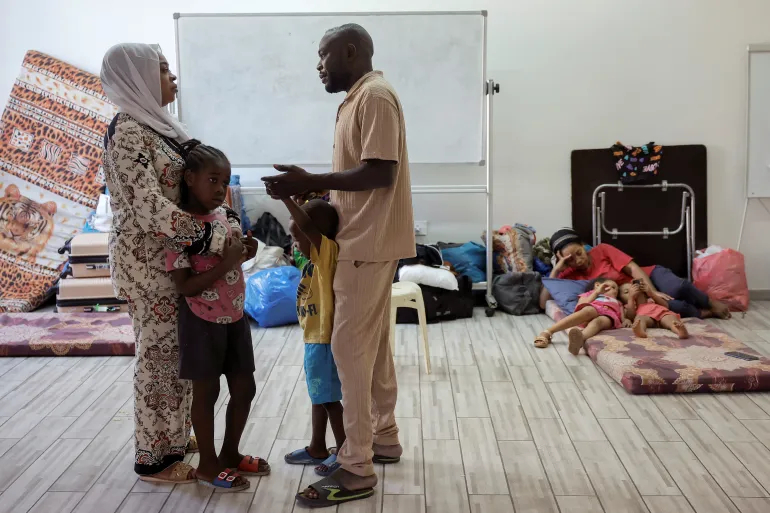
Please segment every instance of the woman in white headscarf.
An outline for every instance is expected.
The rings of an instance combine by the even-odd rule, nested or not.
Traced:
[[[180,144],[190,139],[182,125],[162,107],[174,101],[177,85],[166,60],[157,47],[144,44],[120,44],[111,48],[104,57],[101,74],[102,85],[108,99],[119,107],[119,113],[110,125],[105,140],[104,167],[114,218],[110,242],[111,273],[116,295],[128,301],[136,339],[136,354],[134,380],[135,415],[135,470],[142,480],[179,483],[195,481],[195,469],[182,461],[186,451],[195,449],[195,440],[190,438],[190,409],[192,388],[187,381],[178,379],[177,294],[170,276],[166,271],[164,253],[166,248],[190,254],[212,253],[221,254],[226,237],[223,227],[197,221],[177,207],[184,162]],[[240,223],[233,213],[232,221],[240,228]]]

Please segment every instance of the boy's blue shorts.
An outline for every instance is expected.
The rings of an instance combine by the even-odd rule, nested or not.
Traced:
[[[340,401],[342,400],[341,384],[339,379],[336,365],[331,350],[331,344],[325,344],[305,343],[304,366],[306,377],[306,381],[311,402],[315,405]]]

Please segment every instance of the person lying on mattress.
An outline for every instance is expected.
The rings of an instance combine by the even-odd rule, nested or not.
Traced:
[[[671,311],[668,307],[669,302],[662,297],[660,293],[649,290],[644,282],[635,282],[628,284],[621,285],[619,297],[625,306],[625,315],[633,321],[632,328],[636,337],[647,338],[647,328],[662,328],[672,331],[681,339],[687,339],[689,334],[679,315]]]
[[[569,332],[569,350],[573,355],[577,355],[587,339],[605,330],[631,326],[630,320],[626,319],[623,305],[618,299],[619,288],[616,282],[607,278],[597,278],[590,283],[585,293],[581,294],[574,313],[557,322],[539,335],[534,341],[534,345],[539,348],[544,348],[549,345],[553,334],[571,328]]]
[[[557,231],[550,239],[551,249],[557,260],[551,274],[551,278],[578,280],[590,280],[602,277],[610,278],[620,286],[640,279],[650,293],[655,293],[668,302],[668,308],[682,317],[694,317],[698,318],[717,317],[724,319],[731,318],[727,305],[710,298],[703,292],[699,290],[689,281],[676,276],[670,269],[660,266],[639,267],[630,256],[610,245],[602,243],[587,251],[578,234],[570,228],[564,228]],[[547,289],[543,287],[540,298],[540,307],[544,309],[546,303],[551,297]]]

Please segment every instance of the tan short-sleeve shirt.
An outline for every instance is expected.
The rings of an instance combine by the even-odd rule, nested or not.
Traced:
[[[338,110],[334,141],[333,162],[333,173],[357,167],[365,160],[376,159],[397,162],[397,172],[394,184],[390,187],[358,192],[332,191],[331,201],[338,211],[340,220],[337,238],[340,260],[371,262],[391,261],[415,256],[415,244],[411,189],[403,110],[395,90],[383,77],[381,72],[373,71],[361,78],[350,90]]]

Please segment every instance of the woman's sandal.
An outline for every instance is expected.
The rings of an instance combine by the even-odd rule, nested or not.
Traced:
[[[139,479],[146,482],[172,484],[179,484],[194,483],[197,479],[195,476],[195,468],[184,462],[179,461],[175,463],[158,473],[150,475],[140,475]],[[164,478],[155,477],[156,476],[170,469],[169,477]],[[192,471],[192,477],[190,477]]]
[[[196,436],[192,434],[189,438],[188,443],[186,449],[186,453],[195,453],[199,452],[199,447]]]
[[[535,339],[534,342],[535,347],[542,348],[546,348],[551,343],[552,335],[550,332],[545,331],[539,334]]]
[[[374,488],[368,488],[357,490],[350,490],[344,487],[332,475],[308,486],[318,493],[318,498],[314,499],[309,498],[300,493],[296,494],[296,500],[305,507],[313,508],[328,507],[356,500],[365,499],[374,495]]]
[[[223,492],[236,492],[248,489],[250,486],[250,482],[244,478],[245,482],[239,485],[234,484],[237,478],[242,477],[237,471],[228,468],[223,471],[211,482],[201,479],[197,480],[199,484],[210,487],[219,489]]]
[[[256,477],[269,475],[271,470],[267,461],[259,457],[245,456],[236,468],[242,475],[247,476],[256,476]],[[262,463],[264,463],[264,467],[260,467]]]

